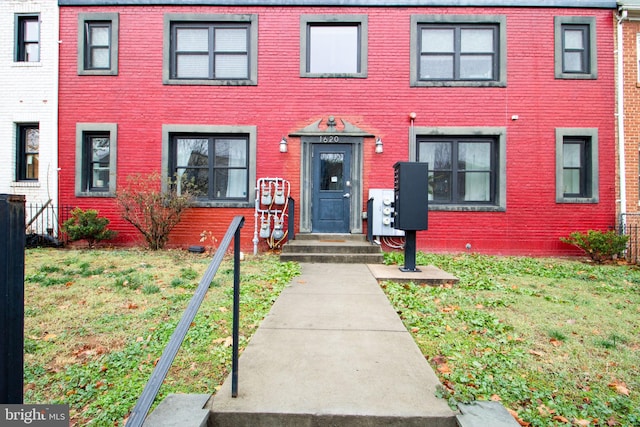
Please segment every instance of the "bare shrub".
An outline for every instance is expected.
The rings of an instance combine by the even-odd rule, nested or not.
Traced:
[[[169,185],[166,191],[162,191],[161,178],[160,173],[152,173],[145,176],[139,174],[131,175],[127,178],[127,185],[116,193],[116,198],[123,219],[132,224],[144,237],[149,249],[155,250],[163,249],[168,241],[171,230],[180,222],[183,213],[190,205],[193,200],[192,194],[187,190],[180,191],[173,185]]]

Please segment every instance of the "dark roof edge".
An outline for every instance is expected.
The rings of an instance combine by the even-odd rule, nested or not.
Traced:
[[[58,0],[59,6],[111,6],[115,5],[128,6],[151,5],[193,5],[216,6],[355,6],[378,7],[412,6],[467,7],[546,7],[569,8],[591,8],[616,9],[617,5],[616,0],[480,0],[452,0],[448,1],[438,0]]]

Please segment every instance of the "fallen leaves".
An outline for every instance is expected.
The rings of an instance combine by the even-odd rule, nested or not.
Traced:
[[[564,423],[569,423],[569,420],[565,417],[559,415],[555,415],[551,418],[555,421],[561,422]]]
[[[520,426],[527,427],[531,425],[530,423],[523,420],[519,417],[518,412],[512,409],[508,408],[507,409],[507,410],[518,423]]]
[[[559,340],[555,338],[551,338],[549,342],[555,347],[558,347],[562,345],[562,341]]]
[[[624,396],[629,396],[629,390],[627,386],[624,382],[615,379],[610,383],[607,385],[614,390],[619,394],[626,395]]]
[[[57,335],[52,333],[46,333],[43,338],[44,341],[55,341],[57,337]]]
[[[223,347],[228,347],[232,346],[233,342],[233,337],[231,336],[226,336],[228,337],[219,338],[213,341],[214,344],[222,344]]]

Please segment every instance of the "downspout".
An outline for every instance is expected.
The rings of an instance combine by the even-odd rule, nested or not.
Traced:
[[[624,229],[626,222],[626,175],[624,117],[624,80],[623,66],[624,62],[623,37],[623,31],[622,22],[627,18],[627,11],[621,7],[616,15],[617,25],[617,85],[617,117],[619,162],[620,212],[620,226]]]

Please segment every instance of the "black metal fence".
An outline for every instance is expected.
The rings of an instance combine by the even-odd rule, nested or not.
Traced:
[[[640,212],[624,213],[620,215],[620,221],[617,227],[617,232],[628,236],[627,247],[625,255],[627,261],[636,264],[640,264]]]
[[[65,238],[61,230],[61,226],[70,216],[72,206],[55,206],[49,201],[42,204],[33,203],[25,205],[25,221],[26,247],[45,246],[61,246],[64,242]]]

